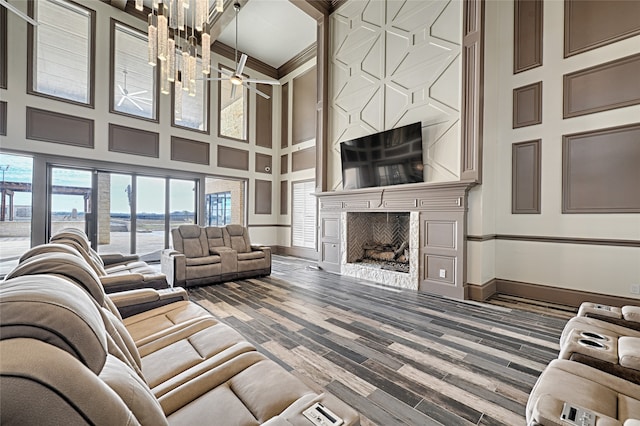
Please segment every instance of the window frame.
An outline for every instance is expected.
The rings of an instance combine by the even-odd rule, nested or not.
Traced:
[[[0,10],[0,62],[0,89],[7,89],[8,79],[8,49],[7,42],[8,32],[7,25],[8,21],[7,14],[7,10],[4,6]]]
[[[182,125],[175,121],[175,85],[173,82],[171,85],[171,126],[177,128],[195,132],[203,134],[210,135],[210,129],[211,125],[210,121],[210,98],[211,100],[210,92],[211,82],[207,80],[203,80],[204,87],[202,92],[207,95],[203,103],[206,110],[204,116],[206,125],[206,129],[202,130],[195,128]],[[201,54],[196,57],[202,62]],[[188,96],[183,93],[183,97]],[[200,73],[202,76],[205,77],[204,74]]]
[[[110,18],[110,51],[109,90],[109,112],[115,114],[121,115],[147,121],[157,123],[159,123],[160,110],[159,106],[160,94],[159,82],[160,78],[159,70],[158,66],[154,67],[154,76],[155,78],[153,91],[154,95],[155,105],[154,109],[155,118],[149,118],[138,115],[128,113],[121,111],[115,109],[115,98],[114,94],[115,88],[115,61],[116,57],[115,40],[115,33],[117,25],[124,27],[128,30],[148,37],[149,36],[145,32],[124,23],[113,18]],[[145,65],[151,67],[144,60]]]
[[[54,0],[70,4],[89,13],[89,23],[90,27],[89,34],[90,38],[89,43],[90,52],[89,53],[89,73],[88,82],[89,86],[87,103],[77,101],[40,92],[34,89],[34,84],[35,46],[34,47],[35,38],[34,27],[28,24],[27,39],[27,94],[46,98],[90,108],[95,109],[95,87],[96,37],[96,11],[71,0]],[[43,0],[28,0],[28,16],[35,19],[35,3]]]
[[[222,116],[221,112],[222,102],[222,85],[223,81],[219,81],[218,88],[217,118],[217,129],[218,137],[224,139],[245,143],[249,144],[250,118],[250,91],[242,85],[242,89],[246,95],[245,98],[246,102],[245,109],[246,113],[245,126],[245,139],[241,139],[228,136],[221,134],[221,120]],[[234,70],[220,63],[218,63],[219,69],[225,69],[231,72],[235,72]],[[243,73],[243,77],[250,78],[249,75]]]

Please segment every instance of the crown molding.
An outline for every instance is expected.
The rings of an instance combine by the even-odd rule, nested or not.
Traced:
[[[277,79],[281,78],[298,68],[305,63],[311,59],[316,57],[317,53],[317,43],[312,43],[311,45],[304,49],[295,56],[288,61],[277,69]]]
[[[246,67],[250,69],[261,73],[269,77],[276,79],[278,78],[278,70],[265,63],[250,56],[248,56]],[[229,59],[235,62],[235,49],[216,40],[211,47],[212,52],[216,53]]]

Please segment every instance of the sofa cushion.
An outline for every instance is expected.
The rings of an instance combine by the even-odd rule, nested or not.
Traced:
[[[228,237],[228,241],[225,241],[225,244],[235,250],[239,253],[245,253],[251,251],[251,245],[247,229],[241,225],[231,225],[227,225],[225,229],[226,233],[225,237],[229,236]]]
[[[630,321],[640,322],[640,306],[636,306],[628,305],[630,306],[626,306],[622,307],[622,315],[625,320]]]
[[[618,339],[618,348],[619,362],[621,366],[637,370],[640,370],[640,338],[624,336]]]
[[[220,256],[218,255],[211,255],[207,256],[192,258],[187,258],[186,261],[186,265],[189,266],[193,266],[206,265],[220,263]]]
[[[225,246],[223,234],[223,228],[217,227],[206,227],[205,230],[208,242],[209,251],[212,253],[212,249]]]
[[[240,261],[258,259],[262,259],[265,257],[265,253],[263,251],[255,250],[257,251],[253,251],[246,253],[238,253],[237,257],[239,262]]]

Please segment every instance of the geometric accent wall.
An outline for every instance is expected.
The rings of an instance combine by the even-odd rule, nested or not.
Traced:
[[[328,185],[334,189],[341,188],[340,142],[420,121],[423,127],[423,147],[425,182],[459,181],[460,146],[461,16],[460,2],[424,1],[408,1],[347,2],[331,15],[330,28],[329,106],[330,112],[328,167]]]

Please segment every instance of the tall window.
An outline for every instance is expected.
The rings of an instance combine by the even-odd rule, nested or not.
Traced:
[[[110,105],[111,112],[116,112],[157,121],[157,92],[156,69],[147,63],[147,35],[132,28],[111,20],[112,42],[111,50],[112,90]]]
[[[219,101],[219,130],[220,136],[244,141],[247,140],[247,120],[248,114],[247,89],[241,86],[234,85],[228,80],[220,80]]]
[[[311,181],[293,182],[292,185],[292,246],[309,248],[314,249],[316,236],[316,198],[312,195],[315,190],[315,183],[312,179]]]
[[[172,125],[176,127],[182,127],[198,131],[209,134],[208,123],[209,83],[199,78],[196,82],[196,87],[195,94],[192,96],[188,90],[183,90],[181,96],[176,96],[175,89],[173,94],[174,112]],[[196,76],[203,76],[202,71],[202,63],[201,58],[197,59]],[[188,89],[188,84],[183,85]]]
[[[38,27],[29,26],[32,54],[29,59],[29,93],[35,93],[93,106],[93,90],[92,83],[94,72],[93,59],[95,19],[95,12],[66,0],[40,0],[29,2],[30,11],[39,23]]]
[[[227,192],[221,192],[206,195],[206,205],[208,222],[208,226],[223,226],[231,223],[231,214],[232,210],[231,201],[231,191]]]

